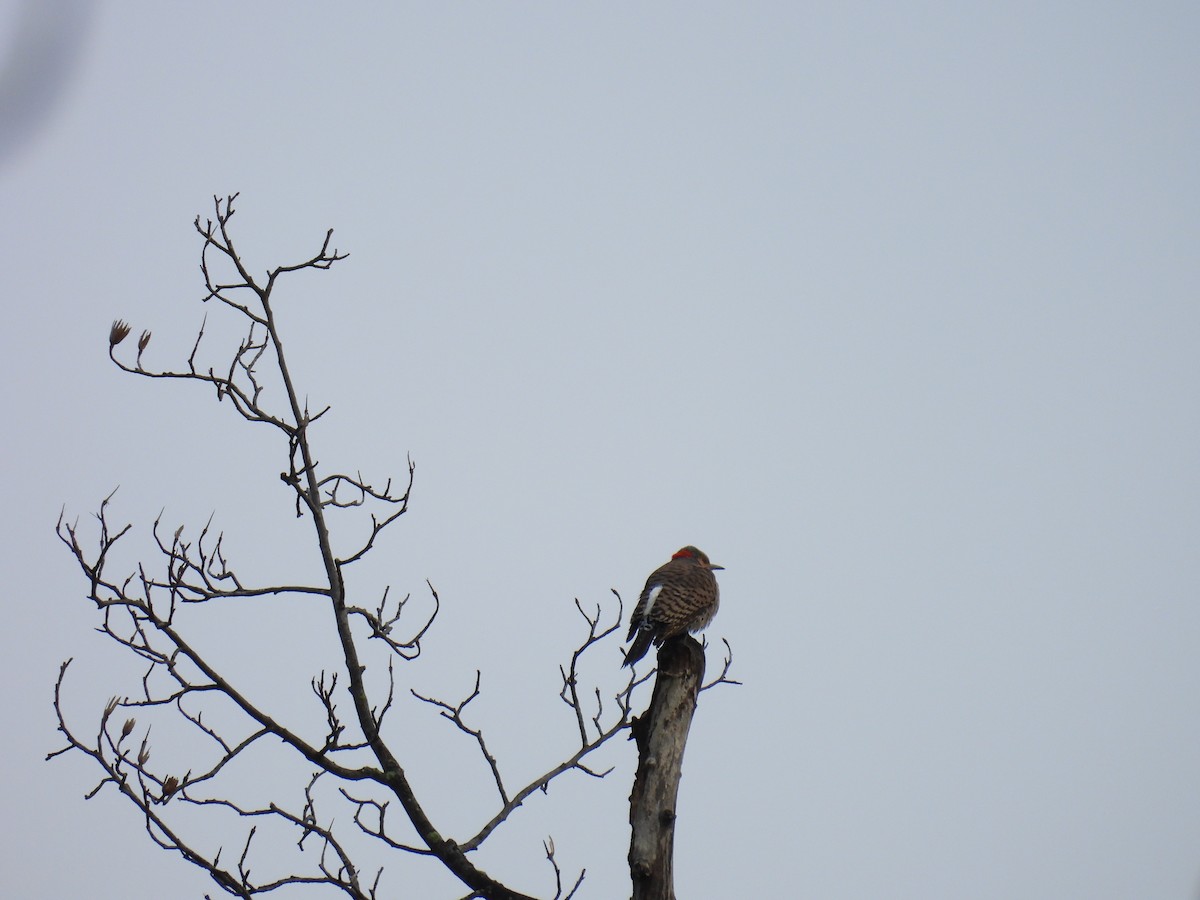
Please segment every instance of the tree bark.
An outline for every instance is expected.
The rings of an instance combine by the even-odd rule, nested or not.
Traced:
[[[685,636],[665,642],[658,654],[658,672],[650,705],[646,713],[635,721],[632,730],[638,748],[639,762],[631,796],[630,818],[632,833],[629,861],[633,886],[633,900],[675,900],[673,881],[673,841],[675,830],[676,804],[684,751],[704,673],[705,661],[703,649],[695,639]]]

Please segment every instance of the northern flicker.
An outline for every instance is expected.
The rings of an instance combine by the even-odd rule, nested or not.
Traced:
[[[626,654],[624,665],[630,667],[644,656],[652,643],[659,645],[672,638],[704,628],[716,614],[719,604],[719,590],[713,571],[724,567],[710,563],[708,556],[693,546],[686,546],[675,553],[670,560],[650,575],[633,612],[627,639],[633,642]]]

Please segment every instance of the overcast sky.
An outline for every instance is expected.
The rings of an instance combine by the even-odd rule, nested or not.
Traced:
[[[158,900],[216,891],[199,871],[152,846],[133,809],[110,789],[84,803],[99,774],[80,757],[41,761],[59,743],[49,699],[60,661],[74,655],[68,709],[90,734],[109,695],[137,692],[140,673],[97,634],[83,579],[52,533],[61,508],[82,523],[114,487],[113,517],[134,523],[128,552],[143,551],[152,518],[197,529],[212,513],[237,561],[288,582],[316,568],[280,473],[287,448],[199,390],[123,376],[104,357],[111,319],[155,332],[146,362],[167,368],[185,359],[204,312],[193,217],[211,214],[212,194],[242,193],[234,232],[255,271],[311,256],[329,227],[349,260],[281,287],[277,312],[302,392],[333,410],[313,436],[323,462],[378,478],[418,463],[412,509],[351,586],[368,603],[384,583],[422,598],[426,578],[440,591],[444,613],[401,686],[461,697],[484,670],[479,716],[515,782],[554,763],[575,725],[557,698],[557,669],[580,632],[572,604],[634,598],[648,573],[689,542],[721,562],[722,610],[706,635],[732,643],[739,686],[704,694],[688,745],[676,845],[679,896],[1037,900],[1197,897],[1200,883],[1200,8],[1193,3],[903,3],[375,4],[352,10],[302,3],[0,4],[0,232],[6,489],[3,804],[8,812],[0,890],[6,897]],[[589,869],[581,898],[625,897],[632,745],[620,742],[608,781],[571,777],[520,811],[478,862],[520,890],[553,894],[540,840],[553,834],[564,869]],[[227,611],[207,632],[260,696],[312,710],[307,680],[328,662],[330,618],[318,603],[294,599]],[[462,838],[491,816],[487,771],[443,720],[415,709],[403,728],[413,778],[445,834]],[[464,890],[419,861],[396,859],[388,896],[460,898]],[[159,760],[187,751],[157,734]]]

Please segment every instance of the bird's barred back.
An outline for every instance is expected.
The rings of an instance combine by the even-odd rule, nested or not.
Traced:
[[[688,632],[700,630],[710,623],[719,607],[719,591],[713,570],[723,568],[711,563],[706,555],[691,545],[682,549],[649,577],[631,617],[628,639],[635,641],[627,654],[625,664],[630,666],[644,655],[651,642],[658,644]]]

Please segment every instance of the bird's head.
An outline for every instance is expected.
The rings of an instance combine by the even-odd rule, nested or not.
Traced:
[[[684,547],[672,555],[672,559],[689,559],[694,561],[697,565],[710,570],[724,570],[723,566],[711,563],[707,555],[693,546],[689,545]]]

